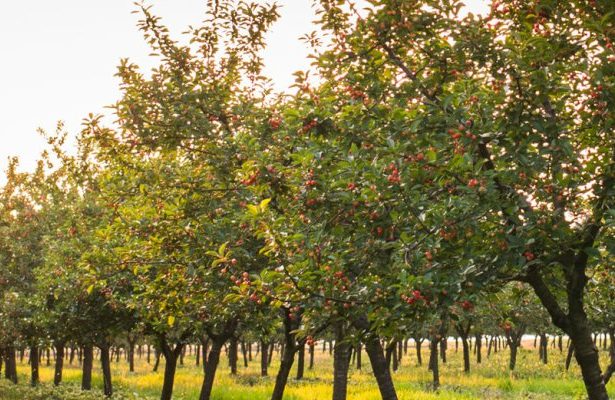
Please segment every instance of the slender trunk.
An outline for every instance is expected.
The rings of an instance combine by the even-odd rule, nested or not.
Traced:
[[[204,336],[200,338],[201,342],[201,355],[203,370],[204,373],[206,373],[207,361],[208,357],[209,345],[210,341],[209,337]]]
[[[359,342],[356,346],[356,369],[360,371],[362,368],[362,343]]]
[[[165,359],[165,366],[162,391],[161,394],[161,400],[171,400],[173,391],[175,374],[176,374],[177,362],[184,348],[183,344],[176,344],[174,348],[169,345],[164,338],[161,338],[161,349]]]
[[[282,357],[273,392],[270,400],[283,400],[283,394],[294,360],[295,350],[293,345],[287,345],[283,354]],[[292,340],[294,341],[294,337]]]
[[[509,368],[512,372],[514,370],[516,365],[517,349],[517,345],[509,342],[510,352]]]
[[[39,352],[37,344],[33,344],[30,348],[30,354],[29,358],[31,369],[31,386],[35,387],[39,384],[40,380],[39,373]]]
[[[103,374],[103,389],[104,395],[108,397],[112,396],[113,390],[112,385],[110,363],[110,346],[107,344],[99,347],[101,352],[100,356],[101,362],[101,366]]]
[[[447,346],[447,337],[443,337],[440,341],[440,356],[443,363],[444,364],[446,364],[447,360],[446,354]]]
[[[161,354],[160,350],[157,348],[155,348],[155,360],[153,368],[153,372],[157,372],[159,367],[160,362]]]
[[[314,343],[311,343],[309,346],[309,370],[312,370],[314,366],[314,359],[315,347]]]
[[[338,322],[335,327],[336,338],[334,352],[333,393],[332,400],[346,400],[347,396],[348,372],[349,372],[350,354],[351,345],[345,339],[345,328],[342,322]]]
[[[54,344],[56,351],[55,367],[54,374],[54,385],[57,386],[62,382],[63,367],[64,361],[64,355],[65,347],[64,349],[65,342],[60,342]]]
[[[301,324],[301,317],[300,313],[291,317],[290,309],[282,309],[283,314],[284,336],[284,350],[281,356],[281,362],[274,388],[271,398],[271,400],[282,400],[284,391],[287,383],[289,374],[293,364],[295,354],[298,349],[294,332]]]
[[[227,339],[224,335],[213,339],[211,348],[208,355],[206,363],[204,361],[205,369],[205,374],[199,398],[199,400],[210,400],[215,376],[219,361],[222,348]]]
[[[231,371],[232,376],[237,374],[238,349],[238,342],[237,338],[233,337],[231,337],[229,343],[229,350],[228,352],[229,364]]]
[[[387,368],[391,369],[392,359],[393,361],[393,355],[395,348],[395,342],[393,341],[386,346],[385,355],[385,359],[387,364]]]
[[[248,358],[247,349],[245,341],[241,341],[241,350],[243,357],[244,367],[247,368],[248,366]]]
[[[548,354],[547,356],[548,348],[548,339],[545,333],[542,333],[540,339],[540,344],[542,349],[541,354],[541,359],[544,364],[548,364]]]
[[[267,349],[269,348],[269,343],[263,340],[262,339],[260,343],[261,351],[261,376],[265,377],[266,376],[268,375],[268,371],[269,358]]]
[[[422,365],[422,355],[421,351],[422,349],[422,345],[423,339],[418,338],[414,338],[415,342],[416,353],[417,357],[417,365],[420,366]]]
[[[369,358],[373,373],[377,381],[382,400],[397,400],[397,395],[391,376],[389,369],[388,369],[382,346],[378,337],[376,336],[368,336],[364,342],[366,351]]]
[[[566,371],[568,371],[571,363],[572,358],[574,354],[574,345],[569,345],[568,350],[568,351],[565,363],[565,367]]]
[[[464,368],[464,372],[469,374],[470,370],[470,352],[467,337],[461,337],[463,352]]]
[[[72,344],[70,348],[69,361],[69,365],[72,365],[74,360],[75,354],[75,346],[73,345]]]
[[[146,355],[147,364],[150,364],[151,360],[151,348],[150,344],[147,344],[147,357]]]
[[[82,375],[82,381],[81,386],[82,390],[91,390],[92,371],[93,365],[93,348],[92,344],[87,344],[83,346],[83,352]]]
[[[198,368],[200,365],[200,357],[201,353],[200,344],[198,344],[196,345],[195,356],[195,364]]]
[[[133,372],[135,371],[134,354],[135,345],[135,341],[129,339],[128,344],[129,342],[128,352],[129,372]]]
[[[475,336],[476,342],[475,346],[476,350],[476,358],[477,364],[481,364],[482,360],[482,335],[480,334],[476,334]]]
[[[299,347],[297,351],[298,355],[297,360],[297,368],[296,379],[299,380],[303,379],[305,367],[305,344],[306,343],[302,342]]]
[[[438,355],[438,341],[443,339],[438,339],[433,336],[430,340],[430,361],[429,366],[432,373],[432,379],[433,389],[436,390],[439,388],[440,384],[439,374]]]

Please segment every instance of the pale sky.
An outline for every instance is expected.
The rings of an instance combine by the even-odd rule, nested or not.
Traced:
[[[37,132],[38,127],[54,132],[57,121],[63,121],[71,135],[79,131],[82,119],[90,113],[110,113],[104,107],[115,102],[119,98],[118,81],[114,76],[120,58],[127,57],[147,70],[155,65],[155,59],[148,57],[150,51],[136,26],[139,16],[130,12],[136,9],[132,0],[1,0],[0,5],[0,119],[0,176],[4,175],[8,156],[20,156],[22,169],[31,169],[45,145],[44,141]],[[293,81],[292,72],[308,68],[307,50],[299,37],[313,30],[312,21],[315,17],[309,0],[277,0],[282,5],[281,16],[269,36],[268,48],[265,54],[266,74],[273,79],[277,89],[287,88]],[[181,39],[180,33],[189,25],[198,25],[202,18],[206,0],[149,0],[155,14],[161,16],[175,38]],[[468,8],[476,12],[484,12],[486,0],[467,0]]]

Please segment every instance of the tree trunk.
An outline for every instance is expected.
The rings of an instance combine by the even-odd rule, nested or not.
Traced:
[[[443,363],[444,364],[446,364],[447,360],[446,354],[447,346],[447,337],[443,337],[440,341],[440,356]]]
[[[284,391],[286,386],[291,369],[294,362],[294,358],[295,352],[294,345],[286,345],[285,350],[282,356],[281,362],[277,376],[273,392],[270,400],[282,400]],[[294,341],[294,337],[292,340]]]
[[[516,363],[517,351],[517,347],[516,343],[511,343],[509,342],[510,351],[509,370],[513,371],[515,369]]]
[[[469,374],[470,370],[470,352],[467,337],[461,337],[463,352],[464,368],[464,372]]]
[[[91,390],[92,371],[93,365],[93,348],[92,344],[87,344],[83,346],[83,352],[82,375],[82,381],[81,386],[82,390]]]
[[[548,358],[547,354],[548,350],[548,339],[546,334],[543,332],[540,336],[540,343],[541,351],[540,358],[543,363],[546,364],[548,363]]]
[[[16,366],[17,363],[16,360],[15,348],[12,346],[10,346],[5,349],[5,377],[15,384],[19,383],[18,382],[18,378]]]
[[[247,368],[248,366],[248,354],[247,347],[245,341],[241,341],[241,350],[243,357],[244,367]]]
[[[269,355],[268,353],[269,343],[263,340],[260,341],[261,353],[261,376],[266,377],[268,374]]]
[[[100,356],[101,360],[101,366],[103,374],[103,389],[104,395],[108,397],[112,396],[113,391],[112,384],[110,364],[110,345],[106,344],[99,347],[101,352]]]
[[[236,337],[231,337],[229,343],[229,350],[228,354],[230,370],[232,375],[237,375],[238,348],[238,341]]]
[[[161,400],[171,400],[173,391],[175,374],[176,372],[178,358],[184,349],[183,343],[177,343],[173,349],[166,341],[166,339],[161,337],[160,340],[160,344],[161,350],[165,358],[165,368],[161,396]]]
[[[373,373],[377,381],[382,400],[397,400],[397,395],[391,376],[389,369],[388,369],[382,346],[378,337],[376,336],[368,336],[364,342],[367,354],[369,358]]]
[[[347,396],[348,372],[349,372],[350,354],[351,345],[345,339],[345,328],[342,322],[338,322],[335,326],[335,332],[336,336],[334,352],[333,393],[332,400],[346,400]]]
[[[195,355],[195,364],[198,368],[200,365],[201,347],[200,345],[201,344],[197,344],[196,346]]]
[[[609,332],[610,341],[609,352],[610,363],[605,372],[603,376],[604,381],[606,386],[609,382],[611,377],[615,371],[615,330],[611,329]]]
[[[421,351],[422,349],[422,345],[423,339],[418,338],[414,338],[416,351],[417,360],[417,364],[418,366],[422,366],[422,355]]]
[[[362,368],[362,344],[360,341],[356,346],[356,369],[360,371]]]
[[[571,335],[575,350],[574,355],[581,369],[582,374],[586,389],[588,394],[589,400],[608,400],[608,396],[605,383],[601,371],[599,361],[598,351],[592,340],[589,328],[585,322],[585,326],[576,326],[572,328],[573,331]]]
[[[305,367],[305,344],[306,343],[302,342],[299,347],[297,351],[298,355],[297,360],[297,368],[296,379],[299,380],[303,379]]]
[[[477,364],[481,364],[482,360],[482,336],[481,334],[477,334],[475,335],[476,343],[475,345],[476,349],[476,358]]]
[[[433,336],[430,340],[430,361],[429,366],[432,373],[432,379],[433,389],[436,390],[439,388],[440,384],[439,374],[438,355],[438,341],[443,339],[438,339]]]
[[[38,345],[34,344],[30,346],[30,354],[29,358],[31,369],[31,386],[35,387],[39,384],[40,380],[39,371],[39,354]]]
[[[129,372],[134,372],[135,370],[134,356],[134,352],[136,341],[137,340],[132,339],[132,341],[129,337],[128,342],[128,356],[129,368]]]
[[[282,311],[283,315],[284,335],[284,350],[281,356],[281,362],[274,388],[271,398],[271,400],[282,400],[283,395],[294,360],[295,353],[298,349],[295,336],[293,332],[301,326],[301,315],[298,313],[291,318],[291,314],[288,308],[283,308]]]
[[[55,364],[54,375],[54,385],[57,386],[62,382],[63,367],[64,361],[64,355],[65,347],[64,349],[65,342],[59,342],[54,344],[56,352]]]
[[[309,370],[312,370],[314,366],[315,344],[314,346],[314,342],[309,345]]]
[[[215,376],[219,362],[221,350],[228,337],[229,336],[223,335],[212,338],[212,345],[207,358],[207,361],[203,363],[205,367],[205,374],[200,395],[199,400],[210,400]]]
[[[568,371],[571,363],[572,358],[574,354],[574,345],[572,344],[568,346],[568,351],[565,363],[565,367],[566,371]]]

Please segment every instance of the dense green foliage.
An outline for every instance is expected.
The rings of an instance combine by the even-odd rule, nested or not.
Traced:
[[[440,357],[445,362],[446,336],[462,337],[465,373],[470,373],[468,338],[504,337],[510,350],[509,368],[514,371],[523,333],[539,334],[545,347],[547,334],[569,337],[590,400],[608,399],[606,384],[615,368],[613,285],[615,206],[615,62],[615,9],[611,1],[495,1],[487,16],[465,15],[461,1],[370,0],[363,9],[350,1],[314,0],[323,34],[308,37],[314,47],[312,75],[300,71],[290,93],[275,94],[261,71],[266,32],[278,17],[277,5],[223,0],[210,2],[203,26],[189,29],[189,45],[179,45],[148,7],[141,5],[140,27],[160,66],[145,73],[127,59],[117,68],[122,96],[112,108],[115,124],[106,126],[101,115],[85,119],[76,153],[67,150],[61,125],[49,139],[49,150],[33,173],[19,173],[16,160],[10,164],[0,203],[0,343],[8,378],[16,382],[15,350],[27,347],[32,355],[51,346],[60,356],[66,347],[100,348],[106,395],[112,394],[109,354],[120,343],[126,347],[133,367],[135,344],[151,343],[166,361],[161,399],[171,399],[178,360],[187,344],[199,343],[208,355],[199,399],[210,399],[221,350],[228,343],[232,371],[236,373],[239,343],[282,344],[284,349],[271,399],[280,400],[296,357],[301,371],[305,350],[321,337],[335,341],[333,400],[347,397],[350,353],[364,345],[383,400],[398,399],[389,368],[396,369],[399,345],[408,338],[428,341],[434,390],[440,386]],[[611,363],[603,372],[592,333],[610,334]],[[90,389],[92,359],[84,363],[83,389]],[[56,358],[54,384],[62,382],[63,357]],[[38,362],[33,362],[31,384],[38,384]],[[265,356],[261,374],[268,374]]]

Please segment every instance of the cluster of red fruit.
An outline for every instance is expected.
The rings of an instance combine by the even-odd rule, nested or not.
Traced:
[[[338,289],[343,292],[348,292],[351,283],[348,277],[345,276],[343,271],[337,271],[333,273],[333,285]],[[330,267],[325,265],[324,269],[326,272],[330,271]],[[332,279],[328,277],[324,280],[329,283]]]
[[[528,250],[523,253],[524,258],[525,257],[527,261],[531,261],[535,259],[535,254]]]
[[[461,302],[461,307],[466,311],[471,311],[474,307],[473,303],[467,300],[463,300],[465,301]]]
[[[368,97],[367,96],[363,91],[356,89],[351,86],[346,86],[346,91],[353,100],[364,100]]]
[[[423,296],[419,290],[414,290],[411,292],[411,296],[408,296],[404,294],[401,295],[401,300],[405,302],[409,305],[411,305],[415,303],[420,300],[422,300],[428,303],[427,299]]]
[[[305,133],[316,127],[318,124],[317,120],[315,119],[313,119],[303,125],[302,130]]]
[[[276,130],[279,129],[280,126],[282,121],[279,117],[271,117],[268,122],[270,127],[272,130]]]
[[[250,283],[249,273],[244,271],[241,276],[242,277],[238,278],[234,275],[231,276],[230,279],[232,281],[238,286],[241,286],[242,284],[249,285]]]
[[[246,178],[242,180],[241,181],[242,184],[247,186],[254,185],[256,182],[260,173],[259,171],[256,171],[247,178]]]
[[[385,170],[390,171],[388,176],[387,178],[388,182],[396,184],[400,183],[400,178],[399,171],[395,164],[391,163]]]
[[[309,347],[314,346],[315,342],[315,339],[311,336],[307,336],[306,341],[306,345],[311,346]]]

